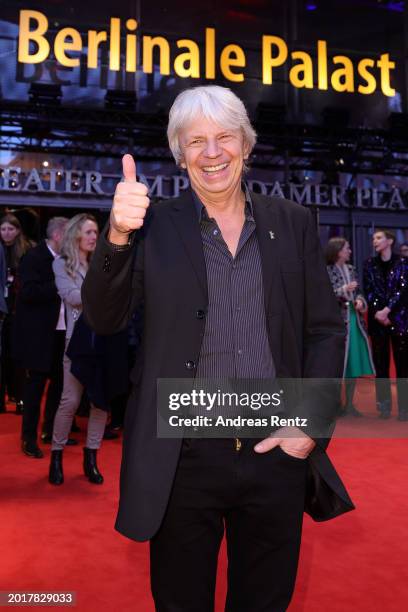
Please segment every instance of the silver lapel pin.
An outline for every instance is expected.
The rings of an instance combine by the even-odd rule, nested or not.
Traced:
[[[271,240],[275,239],[275,235],[273,231],[269,231],[270,239],[273,239]]]

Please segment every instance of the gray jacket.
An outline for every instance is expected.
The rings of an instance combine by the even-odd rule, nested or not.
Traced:
[[[82,311],[81,288],[86,272],[85,268],[81,268],[75,272],[74,278],[68,274],[65,265],[65,259],[62,257],[55,259],[52,265],[55,276],[55,280],[58,292],[65,305],[66,321],[67,330],[66,331],[66,340],[71,338],[76,320],[78,319]]]

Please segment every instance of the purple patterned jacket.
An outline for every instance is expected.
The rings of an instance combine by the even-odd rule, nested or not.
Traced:
[[[379,262],[379,256],[372,257],[367,260],[364,265],[364,276],[363,280],[365,296],[368,304],[368,330],[370,335],[382,335],[390,332],[395,335],[408,335],[408,259],[397,255],[393,254],[391,258],[391,267],[385,281]],[[375,313],[387,306],[391,309],[389,318],[392,323],[391,327],[385,327],[374,319]]]

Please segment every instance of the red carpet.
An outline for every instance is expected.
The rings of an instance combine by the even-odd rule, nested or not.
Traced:
[[[120,441],[105,441],[100,456],[100,467],[105,477],[105,484],[99,487],[88,483],[81,472],[82,446],[68,448],[65,453],[65,484],[60,488],[54,488],[46,482],[50,446],[42,446],[46,457],[41,460],[26,458],[19,449],[20,417],[11,414],[0,414],[0,519],[1,531],[0,590],[39,591],[75,591],[77,595],[76,609],[81,612],[106,611],[133,612],[153,612],[153,607],[149,591],[148,562],[148,545],[131,542],[113,530],[117,502],[120,453]],[[408,444],[406,439],[335,439],[331,446],[330,454],[348,487],[358,510],[328,523],[316,524],[306,517],[297,585],[290,612],[399,611],[407,608],[408,594],[408,495],[407,490]],[[216,612],[222,612],[225,593],[225,553],[222,549],[218,580]],[[374,424],[374,416],[360,421]],[[84,430],[85,421],[77,419]],[[408,431],[408,422],[401,426]],[[82,433],[76,435],[82,443]]]

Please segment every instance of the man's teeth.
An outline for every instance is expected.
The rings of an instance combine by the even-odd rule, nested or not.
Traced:
[[[214,172],[222,170],[227,167],[228,164],[226,163],[222,164],[220,164],[215,166],[211,166],[205,167],[202,169],[206,172]]]

